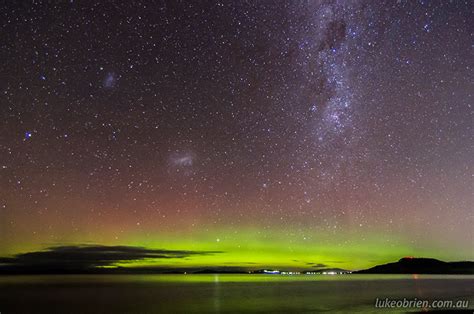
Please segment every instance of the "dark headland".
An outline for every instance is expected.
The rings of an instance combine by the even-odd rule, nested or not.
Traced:
[[[430,258],[413,258],[403,258],[396,262],[375,266],[371,268],[354,272],[360,274],[474,274],[474,262],[469,261],[451,262],[446,262]]]

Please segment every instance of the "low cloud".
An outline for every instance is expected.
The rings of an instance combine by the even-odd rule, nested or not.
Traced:
[[[321,263],[307,263],[307,265],[311,265],[311,267],[319,268],[324,267],[328,267],[329,265]]]
[[[147,260],[187,258],[195,256],[209,255],[223,253],[220,251],[202,251],[180,250],[150,249],[142,247],[130,246],[79,245],[73,245],[71,246],[60,246],[50,247],[44,250],[18,254],[12,257],[0,257],[0,270],[7,270],[17,271],[24,270],[42,272],[81,271],[87,271],[102,267],[112,266],[117,263]]]

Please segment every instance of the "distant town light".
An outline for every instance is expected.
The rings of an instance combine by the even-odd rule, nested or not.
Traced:
[[[281,272],[278,270],[266,270],[266,268],[263,272],[267,274],[278,274]]]

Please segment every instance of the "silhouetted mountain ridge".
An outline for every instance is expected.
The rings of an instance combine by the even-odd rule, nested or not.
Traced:
[[[371,268],[355,272],[353,273],[368,274],[474,274],[474,262],[467,261],[453,262],[446,262],[431,258],[413,258],[403,258],[396,262],[375,266]]]

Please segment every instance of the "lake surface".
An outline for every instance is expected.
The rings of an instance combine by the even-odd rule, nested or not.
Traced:
[[[474,306],[474,276],[428,275],[303,275],[294,276],[272,275],[186,275],[58,275],[36,276],[0,276],[0,314],[19,313],[115,313],[269,313],[306,313],[337,312],[342,313],[419,312],[424,309],[378,309],[374,307],[376,298],[443,300],[468,300],[471,311]]]

